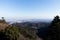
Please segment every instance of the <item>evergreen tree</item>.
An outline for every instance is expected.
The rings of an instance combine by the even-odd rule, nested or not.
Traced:
[[[59,16],[56,16],[53,20],[50,26],[49,27],[48,31],[47,40],[60,40],[60,35],[59,37],[60,33],[60,21]]]
[[[60,22],[59,19],[60,21],[58,14],[53,20],[51,24],[53,24],[59,22]]]
[[[2,22],[5,23],[7,22],[5,20],[3,16],[2,18]]]
[[[0,18],[0,23],[6,23],[5,19],[4,18],[3,16],[1,20]]]

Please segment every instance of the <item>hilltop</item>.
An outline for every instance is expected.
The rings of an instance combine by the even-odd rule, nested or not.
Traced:
[[[1,20],[0,18],[0,30],[5,29],[7,26],[8,28],[8,25],[6,21],[5,21],[3,17],[2,18]]]
[[[15,36],[13,38],[16,36],[16,37],[18,37],[17,40],[37,40],[38,39],[40,40],[40,38],[36,35],[36,30],[34,28],[31,27],[31,28],[30,27],[22,27],[22,25],[20,23],[17,23],[17,25],[16,25],[13,23],[14,25],[11,24],[10,26],[9,24],[5,21],[5,19],[2,17],[2,19],[0,19],[0,29],[1,31],[0,31],[0,36],[1,38],[0,38],[1,40],[5,40],[5,39],[9,40],[8,39],[13,39],[9,37]],[[30,25],[30,23],[27,23],[27,26],[29,26]],[[3,38],[6,37],[5,39]],[[23,25],[24,23],[22,23]],[[19,27],[21,25],[21,27]],[[18,35],[20,36],[18,37]],[[8,36],[9,38],[7,38]],[[24,25],[24,26],[26,26]],[[6,34],[6,33],[8,33]],[[12,33],[10,34],[10,33]],[[32,23],[33,24],[33,23]],[[29,25],[28,24],[29,24]],[[35,24],[36,25],[36,24]],[[2,36],[1,35],[2,35]],[[14,40],[15,40],[15,39]]]

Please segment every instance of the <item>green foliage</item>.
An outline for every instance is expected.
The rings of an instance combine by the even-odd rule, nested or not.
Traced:
[[[22,28],[19,29],[21,34],[26,38],[30,38],[28,39],[33,40],[35,39],[35,35],[33,30],[29,28],[25,27],[27,28],[20,29]]]
[[[4,18],[3,16],[1,20],[0,18],[0,23],[6,23],[5,19]]]
[[[19,30],[15,27],[9,27],[5,29],[0,31],[0,40],[17,40],[17,39],[19,36]]]
[[[59,16],[56,16],[49,27],[47,39],[45,40],[60,40],[60,21]]]
[[[53,19],[52,23],[55,23],[60,22],[59,16],[57,16]]]

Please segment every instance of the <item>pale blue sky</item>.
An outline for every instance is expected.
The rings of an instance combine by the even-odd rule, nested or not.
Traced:
[[[25,18],[30,19],[35,18],[42,19],[40,18],[45,19],[50,19],[54,17],[56,15],[60,15],[60,0],[0,0],[0,17],[12,18],[16,18],[27,19]]]

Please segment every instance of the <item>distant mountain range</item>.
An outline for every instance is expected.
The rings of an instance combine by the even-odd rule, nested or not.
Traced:
[[[40,22],[51,22],[53,20],[51,19],[19,19],[21,20],[17,19],[6,19],[7,22],[12,23],[19,22],[17,23],[26,22],[31,22],[35,23]]]
[[[27,39],[25,38],[28,37],[28,39],[31,37],[35,39],[35,37],[36,35],[37,38],[36,39],[39,39],[40,40],[37,34],[37,32],[38,34],[40,30],[42,34],[42,31],[44,33],[44,29],[45,31],[46,27],[47,29],[50,24],[52,20],[50,19],[20,19],[22,20],[14,19],[6,19],[6,21],[14,27],[18,27],[20,30],[21,35],[23,35],[19,38],[21,39],[22,36],[22,40],[23,39]],[[25,35],[29,35],[27,36]],[[45,35],[46,34],[44,34],[44,35]]]

